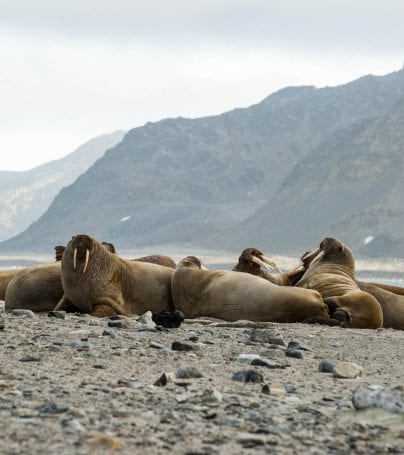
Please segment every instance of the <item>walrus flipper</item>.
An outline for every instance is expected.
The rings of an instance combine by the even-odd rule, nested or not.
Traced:
[[[117,301],[109,297],[99,297],[97,301],[91,304],[90,314],[94,316],[101,317],[109,317],[113,316],[117,314],[125,315],[126,314],[124,310],[124,304]]]
[[[80,313],[81,311],[68,299],[64,296],[63,296],[54,309],[54,311],[63,311],[76,313]]]

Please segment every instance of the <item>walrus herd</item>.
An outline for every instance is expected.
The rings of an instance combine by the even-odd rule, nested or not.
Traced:
[[[117,254],[113,243],[99,241],[86,234],[79,234],[72,237],[66,246],[60,245],[55,246],[55,263],[0,272],[0,299],[5,300],[6,311],[21,308],[39,312],[57,310],[85,313],[100,317],[110,317],[114,315],[139,315],[147,311],[164,314],[164,319],[170,319],[169,313],[182,312],[185,318],[211,317],[231,321],[243,320],[288,323],[294,322],[315,323],[345,327],[374,329],[380,327],[404,329],[404,288],[359,281],[355,278],[355,261],[352,251],[338,239],[326,238],[320,242],[319,246],[301,256],[299,265],[290,271],[282,272],[275,262],[257,248],[248,248],[243,251],[232,271],[206,270],[196,256],[187,256],[177,264],[168,256],[152,255],[130,260],[123,259]]]

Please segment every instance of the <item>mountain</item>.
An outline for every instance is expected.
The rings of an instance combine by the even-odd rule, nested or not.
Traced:
[[[121,141],[125,133],[121,131],[117,131],[90,140],[65,157],[36,167],[28,171],[20,172],[0,171],[0,210],[2,214],[0,221],[0,241],[9,238],[24,230],[44,213],[62,187],[69,185],[108,149],[114,146]]]
[[[247,246],[255,245],[267,248],[271,252],[301,252],[301,248],[309,248],[346,217],[382,199],[386,185],[380,183],[391,164],[387,164],[379,178],[379,187],[358,179],[362,174],[352,168],[352,157],[361,150],[357,165],[367,157],[367,142],[373,144],[372,133],[377,126],[381,131],[398,114],[394,109],[404,95],[404,70],[384,76],[366,76],[342,86],[317,89],[313,87],[290,87],[274,93],[256,105],[215,116],[196,119],[167,119],[130,130],[119,144],[109,150],[72,184],[61,191],[45,213],[24,232],[0,245],[2,251],[46,251],[56,243],[66,242],[76,232],[86,232],[104,240],[113,241],[120,250],[152,245],[190,243],[202,247],[226,248],[238,251]],[[344,171],[351,186],[344,188]],[[394,146],[400,147],[400,136]],[[343,180],[341,190],[335,190]],[[381,142],[380,151],[385,149]]]
[[[342,239],[360,256],[400,256],[404,254],[404,206],[402,198],[404,191],[404,96],[378,116],[354,124],[333,134],[298,163],[283,183],[279,191],[251,217],[213,240],[228,247],[241,242],[260,245],[268,251],[299,254],[314,247],[325,235]]]

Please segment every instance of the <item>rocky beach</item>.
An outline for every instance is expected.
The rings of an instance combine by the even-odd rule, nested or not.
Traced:
[[[156,327],[147,314],[142,317],[101,319],[85,315],[54,313],[48,315],[17,311],[13,313],[1,313],[0,329],[0,418],[1,450],[2,454],[134,454],[211,454],[262,453],[291,454],[404,453],[404,392],[402,379],[404,370],[404,332],[391,329],[364,330],[314,325],[265,323],[187,323],[172,329]]]

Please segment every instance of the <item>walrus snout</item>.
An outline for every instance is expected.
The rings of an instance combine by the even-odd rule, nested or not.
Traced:
[[[88,266],[90,254],[92,250],[94,245],[93,241],[90,236],[84,235],[78,235],[73,237],[71,243],[71,247],[73,250],[73,270],[77,270],[77,261],[84,262],[82,273],[85,274]]]
[[[197,257],[193,256],[187,256],[177,265],[179,266],[192,267],[196,267],[200,269],[202,269],[203,268],[201,262]]]

